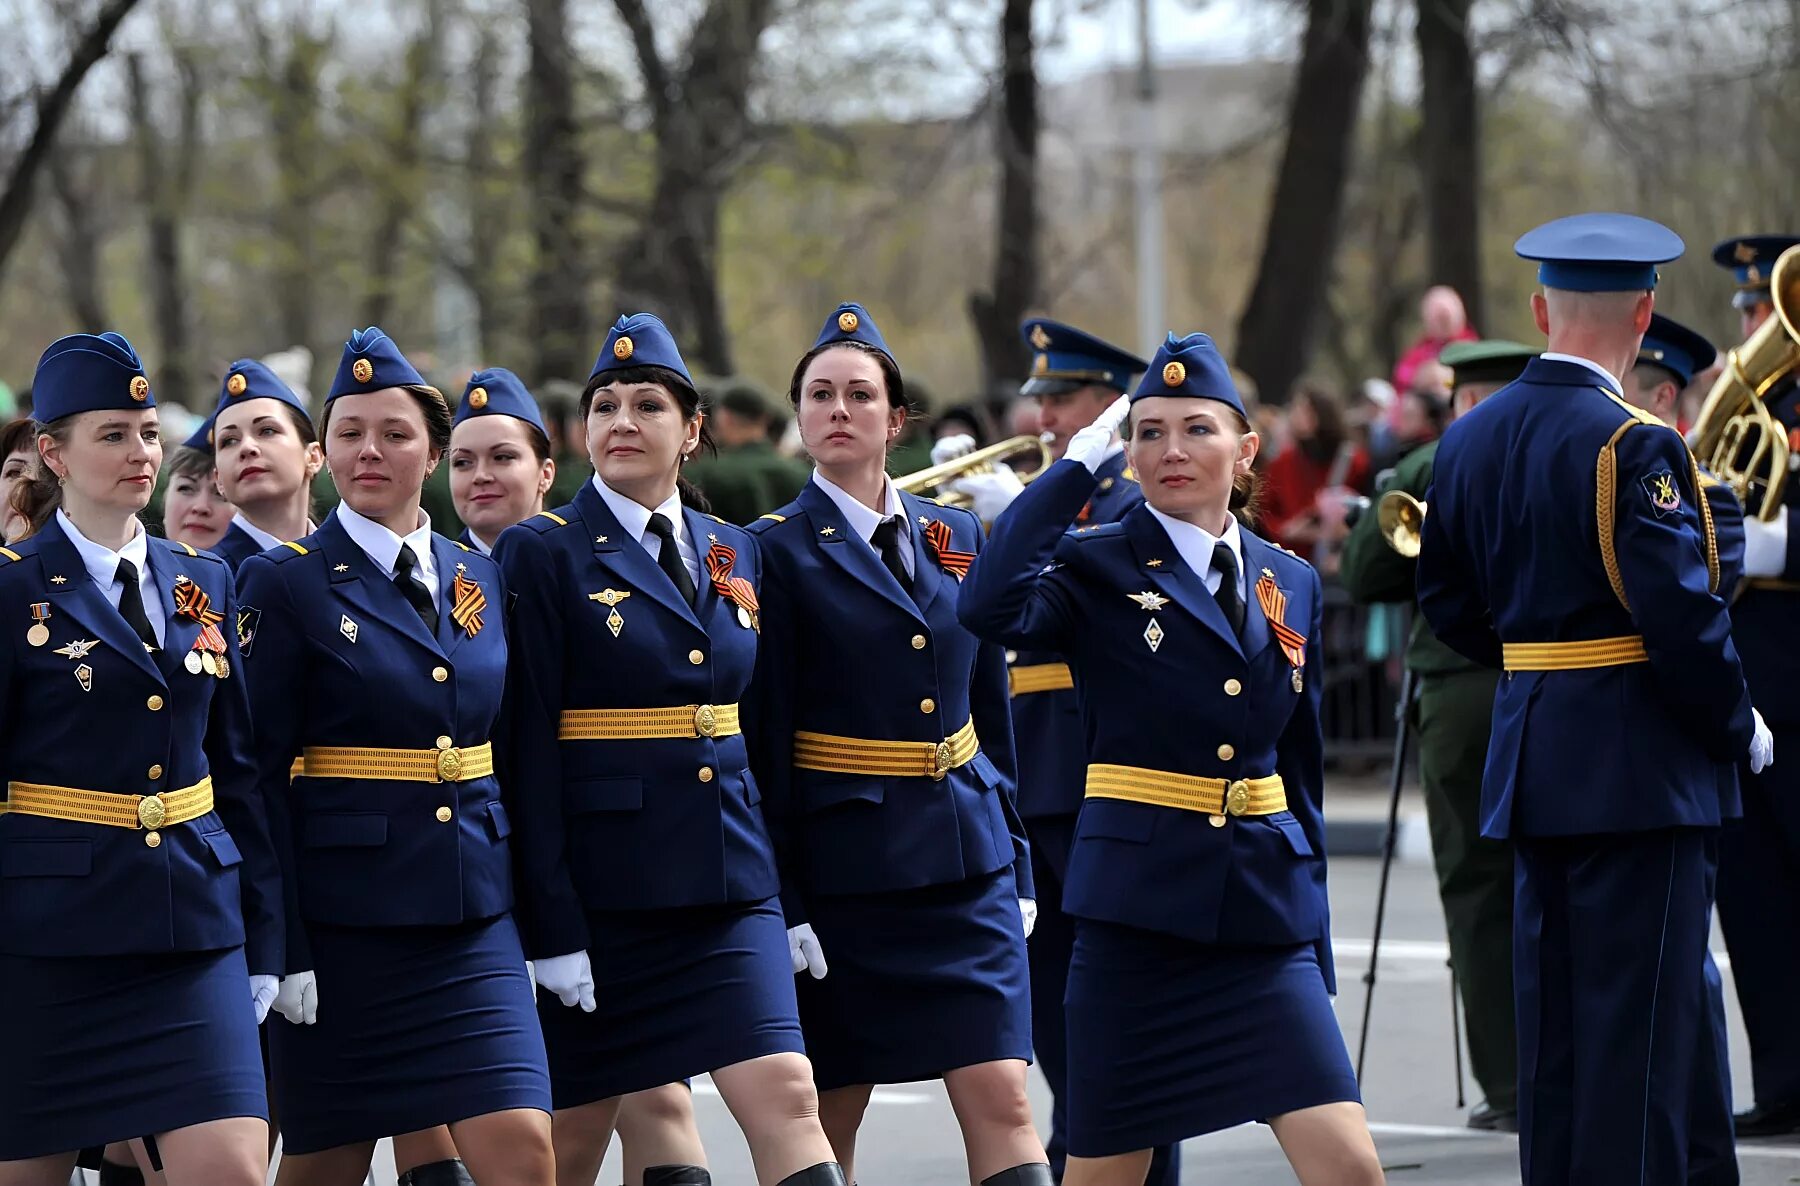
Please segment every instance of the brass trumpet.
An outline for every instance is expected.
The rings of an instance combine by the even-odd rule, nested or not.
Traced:
[[[1693,429],[1693,453],[1713,474],[1732,488],[1747,514],[1769,522],[1778,515],[1788,474],[1788,436],[1769,411],[1765,397],[1785,378],[1800,370],[1800,247],[1792,247],[1779,256],[1770,278],[1774,314],[1744,343],[1729,353],[1727,363],[1705,400]]]
[[[1402,490],[1392,490],[1381,496],[1377,506],[1378,525],[1383,538],[1392,550],[1404,557],[1416,558],[1420,552],[1423,522],[1427,511],[1427,504]]]
[[[1018,475],[1022,484],[1028,484],[1047,470],[1053,461],[1048,444],[1038,435],[1019,435],[934,466],[930,466],[893,479],[895,487],[904,492],[933,498],[941,504],[967,507],[970,497],[948,488],[956,479],[989,471],[1013,458],[1037,454],[1039,459],[1036,469]]]

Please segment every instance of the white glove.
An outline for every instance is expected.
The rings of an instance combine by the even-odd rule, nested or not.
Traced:
[[[1115,433],[1128,415],[1130,400],[1129,395],[1122,395],[1092,423],[1073,435],[1065,452],[1065,458],[1080,462],[1092,472],[1096,471],[1109,452]]]
[[[1035,900],[1027,898],[1020,898],[1019,903],[1022,919],[1024,935],[1028,940],[1034,929],[1038,916],[1038,908]]]
[[[584,1012],[596,1011],[595,989],[590,960],[586,950],[565,955],[537,960],[533,965],[533,973],[537,983],[556,996],[566,1006],[579,1006]]]
[[[252,1001],[256,1025],[262,1024],[276,999],[279,987],[279,978],[273,975],[259,974],[251,974],[249,978]]]
[[[953,434],[937,440],[930,452],[931,463],[935,466],[966,455],[975,451],[977,444],[974,438],[967,434]]]
[[[1785,571],[1787,559],[1788,508],[1782,505],[1774,522],[1765,522],[1746,515],[1744,526],[1746,539],[1744,565],[1748,577],[1778,577]]]
[[[310,970],[282,978],[273,1002],[273,1008],[293,1024],[315,1025],[317,1012],[317,1002],[316,973]]]
[[[788,929],[788,940],[792,964],[795,975],[805,970],[815,979],[821,979],[826,976],[828,969],[818,937],[810,924],[804,923]]]
[[[1000,465],[990,472],[976,473],[952,482],[950,488],[971,498],[971,509],[985,523],[994,523],[1025,487],[1011,467]]]
[[[1753,708],[1755,731],[1750,746],[1749,755],[1751,772],[1759,774],[1773,762],[1773,737],[1759,711]]]

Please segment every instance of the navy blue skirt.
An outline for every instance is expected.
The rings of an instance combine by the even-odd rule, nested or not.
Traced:
[[[806,903],[829,971],[821,981],[803,973],[796,977],[803,1030],[818,1089],[934,1079],[957,1068],[1006,1059],[1030,1060],[1031,1044],[1028,960],[1013,873],[1009,868],[990,875],[944,885],[879,894],[816,897]]]
[[[269,1020],[272,1082],[286,1151],[301,1154],[418,1130],[508,1109],[551,1109],[543,1043],[519,937],[510,914],[461,926],[384,928],[308,927],[320,995],[316,1025],[298,1026],[273,1013]]]
[[[555,1107],[563,1109],[665,1085],[762,1056],[804,1052],[783,915],[776,899],[690,908],[588,914],[597,1011],[588,1014],[547,992],[539,993],[538,1010],[548,1055]]]
[[[1256,947],[1218,945],[1078,918],[1066,999],[1069,1155],[1099,1157],[1130,1153],[1312,1106],[1361,1099],[1313,946]]]
[[[0,955],[0,1016],[8,1020],[0,1078],[0,1161],[55,1155],[231,1117],[267,1117],[267,1105],[246,964],[241,948],[207,952],[55,958]]]

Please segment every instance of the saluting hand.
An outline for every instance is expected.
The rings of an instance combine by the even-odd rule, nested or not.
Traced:
[[[1110,449],[1115,434],[1129,414],[1130,395],[1121,395],[1092,423],[1074,434],[1065,453],[1065,458],[1080,462],[1092,472],[1096,471]]]
[[[316,1023],[317,1009],[316,974],[310,970],[282,978],[272,1006],[291,1023],[311,1025]]]
[[[260,1026],[266,1018],[277,996],[279,985],[279,978],[273,975],[261,974],[252,974],[249,978],[255,1021]]]
[[[824,979],[828,970],[819,940],[812,926],[807,922],[790,928],[787,933],[793,970],[797,974],[805,970],[815,979]]]
[[[579,1006],[584,1012],[596,1011],[595,989],[588,952],[582,950],[571,954],[537,960],[532,966],[536,982],[555,995],[566,1006]]]

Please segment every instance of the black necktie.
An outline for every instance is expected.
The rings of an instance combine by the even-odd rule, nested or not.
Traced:
[[[877,526],[870,541],[878,551],[884,564],[907,594],[912,596],[913,584],[902,561],[899,542],[901,519],[898,515],[882,520]]]
[[[141,593],[137,568],[128,560],[120,559],[116,574],[116,578],[122,587],[119,609],[120,614],[133,629],[148,651],[157,650],[157,640],[148,619]]]
[[[652,513],[646,529],[661,540],[657,556],[658,564],[690,606],[695,604],[697,591],[694,580],[681,556],[674,534],[673,524],[666,515]]]
[[[1238,588],[1238,573],[1236,557],[1227,544],[1220,542],[1215,547],[1212,558],[1212,568],[1222,575],[1214,596],[1235,634],[1241,637],[1246,620],[1246,608]]]
[[[430,592],[417,576],[417,560],[410,546],[403,544],[396,558],[394,584],[419,615],[429,632],[436,632],[437,614]]]

